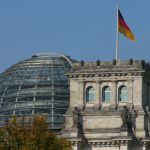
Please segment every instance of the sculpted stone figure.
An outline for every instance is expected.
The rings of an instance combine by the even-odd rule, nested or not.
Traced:
[[[73,127],[77,127],[78,119],[79,111],[77,107],[76,106],[73,112]]]
[[[134,104],[132,107],[133,108],[128,109],[127,106],[124,106],[121,114],[123,125],[122,123],[122,127],[128,127],[129,131],[131,131],[134,136],[136,135],[136,119],[138,115],[137,116],[137,112],[134,108]]]
[[[80,111],[76,106],[73,112],[73,128],[77,128],[78,129],[78,133],[81,134],[83,133],[83,120],[82,115]]]
[[[134,104],[130,110],[129,108],[128,115],[128,119],[129,127],[132,131],[135,136],[136,134],[136,119],[138,115],[136,110],[134,108]]]
[[[123,125],[122,123],[122,127],[127,127],[128,123],[128,110],[127,106],[124,106],[121,114]]]

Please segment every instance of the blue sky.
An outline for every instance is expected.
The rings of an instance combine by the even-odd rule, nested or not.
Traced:
[[[2,72],[9,67],[21,60],[28,58],[37,53],[47,52],[60,53],[66,54],[77,60],[94,61],[98,59],[103,60],[113,60],[115,56],[116,28],[116,5],[118,3],[123,16],[129,26],[132,30],[136,38],[135,42],[129,40],[120,34],[119,35],[119,57],[122,61],[130,58],[137,59],[144,59],[149,62],[150,46],[150,8],[149,10],[150,0],[128,0],[57,0],[0,0],[0,72]]]

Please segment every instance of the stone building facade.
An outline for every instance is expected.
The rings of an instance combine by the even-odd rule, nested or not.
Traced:
[[[109,62],[102,62],[98,60],[95,62],[86,62],[82,61],[73,64],[72,69],[69,73],[68,76],[70,80],[70,105],[68,110],[65,115],[65,126],[63,132],[63,136],[67,138],[72,142],[74,150],[150,150],[150,113],[149,109],[150,105],[150,65],[144,61],[136,60],[129,59],[128,61],[118,61],[114,60]]]

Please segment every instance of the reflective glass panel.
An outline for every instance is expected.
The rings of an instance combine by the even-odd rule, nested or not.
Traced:
[[[103,101],[104,102],[109,102],[111,99],[111,91],[110,87],[106,86],[108,87],[104,87],[103,90],[103,99],[102,97]]]
[[[55,54],[55,55],[51,54],[41,55],[37,55],[25,60],[21,61],[7,69],[4,73],[0,74],[0,98],[1,102],[0,113],[1,118],[10,118],[13,114],[18,116],[23,115],[32,115],[37,114],[41,115],[42,114],[47,113],[49,117],[49,121],[51,121],[51,127],[54,128],[56,127],[54,122],[56,122],[61,113],[62,120],[58,120],[57,128],[62,126],[62,121],[64,118],[63,116],[67,109],[69,104],[69,84],[68,79],[66,75],[71,68],[70,62],[67,60],[74,61],[64,56]],[[2,119],[0,122],[5,122]]]
[[[95,98],[95,92],[93,87],[88,87],[86,90],[86,102],[93,102]]]
[[[128,91],[126,86],[121,86],[119,89],[119,100],[122,101],[127,101],[128,99]]]

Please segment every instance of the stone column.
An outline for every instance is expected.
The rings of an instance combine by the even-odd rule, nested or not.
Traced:
[[[85,94],[84,90],[85,92],[84,85],[84,81],[83,80],[79,80],[78,83],[78,105],[80,106],[84,106],[85,102],[85,97],[84,99]]]
[[[100,82],[101,81],[97,80],[95,82],[95,104],[98,104],[98,106],[101,102],[100,101],[100,95],[101,97],[100,93],[101,89],[100,88]]]
[[[144,138],[145,136],[145,131],[144,118],[145,113],[142,109],[141,111],[138,111],[138,117],[136,119],[136,137],[140,138]]]
[[[134,80],[134,85],[133,94],[134,92],[133,102],[135,105],[136,106],[140,107],[142,110],[143,106],[142,108],[143,104],[143,96],[146,94],[142,92],[145,92],[143,88],[143,80],[141,76],[137,76],[139,77],[135,77]]]
[[[128,80],[128,102],[129,104],[133,104],[133,79],[129,79],[131,80]]]
[[[99,102],[101,106],[102,104],[102,94],[101,83],[103,82],[99,81]]]
[[[77,80],[73,79],[70,78],[70,107],[75,107],[78,103],[78,84]]]
[[[117,84],[116,80],[114,81],[112,81],[112,105],[116,105],[117,103]]]

